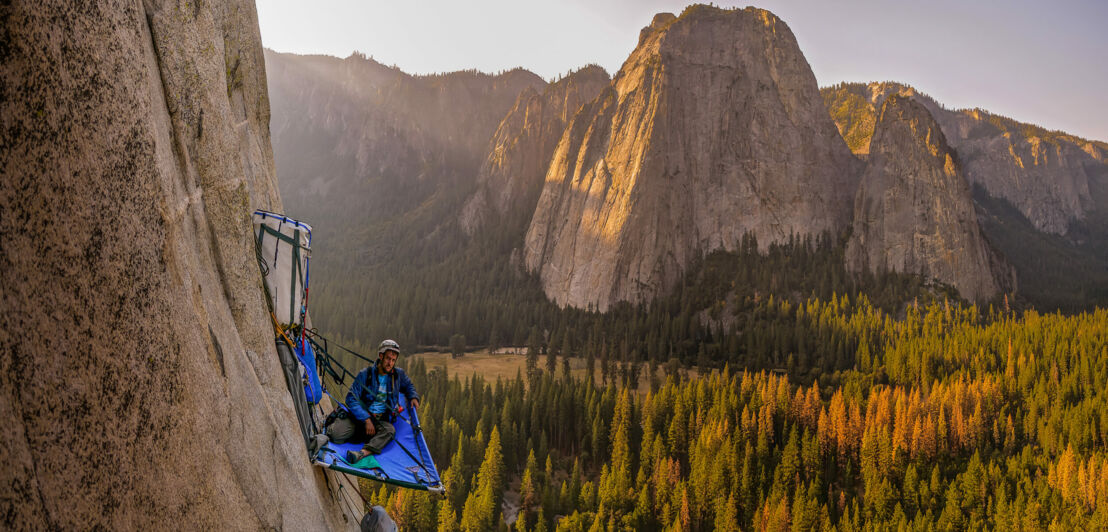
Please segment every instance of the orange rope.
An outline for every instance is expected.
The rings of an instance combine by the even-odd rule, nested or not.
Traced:
[[[291,349],[295,349],[295,344],[288,337],[283,329],[282,329],[273,312],[269,312],[270,315],[273,321],[276,330],[279,334],[287,343]]]

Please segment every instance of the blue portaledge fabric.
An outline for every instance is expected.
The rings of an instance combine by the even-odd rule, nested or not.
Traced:
[[[381,454],[375,456],[378,467],[363,469],[345,461],[346,451],[359,450],[363,447],[361,443],[328,443],[319,450],[315,458],[316,465],[353,475],[389,484],[413,489],[433,491],[442,491],[441,479],[422,434],[415,431],[413,426],[419,426],[417,413],[407,407],[398,413],[395,423],[396,434],[393,441],[386,445]],[[406,396],[401,395],[401,405],[408,402]]]
[[[315,353],[310,343],[306,337],[302,336],[299,340],[295,353],[296,356],[306,371],[307,377],[307,381],[305,384],[305,396],[309,405],[317,404],[322,398],[323,392],[317,369]]]

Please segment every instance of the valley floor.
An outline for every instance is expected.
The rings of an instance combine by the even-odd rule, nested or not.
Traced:
[[[454,358],[450,353],[425,352],[412,355],[409,363],[413,363],[417,360],[423,360],[429,370],[436,368],[444,368],[449,379],[458,378],[464,381],[474,375],[481,375],[486,381],[494,382],[498,379],[511,380],[518,376],[526,377],[526,355],[521,354],[501,353],[490,354],[487,349],[467,352],[462,356]],[[583,379],[587,372],[585,359],[580,357],[569,357],[570,373],[574,379]],[[650,389],[649,376],[643,370],[639,376],[638,392],[644,393]],[[598,385],[603,385],[602,374],[599,362],[593,372],[593,382]],[[558,356],[556,365],[557,369],[555,375],[563,376],[563,361],[566,357]],[[685,377],[696,377],[699,373],[694,369],[679,369]],[[664,382],[666,371],[664,367],[657,367],[659,381]],[[546,355],[540,355],[538,363],[540,368],[544,368],[546,363]]]

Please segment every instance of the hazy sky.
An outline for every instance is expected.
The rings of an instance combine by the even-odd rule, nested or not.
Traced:
[[[908,83],[950,108],[979,107],[1023,121],[1108,142],[1108,1],[1024,1],[943,0],[922,2],[905,0],[765,0],[755,5],[773,11],[789,25],[821,86],[843,81],[893,80]],[[474,68],[491,73],[522,66],[547,79],[595,62],[614,75],[637,42],[638,32],[659,11],[679,13],[687,3],[659,0],[578,0],[556,1],[512,0],[316,0],[257,0],[263,45],[276,51],[347,56],[356,50],[410,73],[434,73]]]

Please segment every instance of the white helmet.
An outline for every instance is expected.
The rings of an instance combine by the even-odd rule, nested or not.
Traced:
[[[379,356],[390,350],[396,352],[399,357],[400,353],[400,347],[396,341],[390,339],[386,339],[379,344],[378,353]]]

